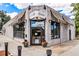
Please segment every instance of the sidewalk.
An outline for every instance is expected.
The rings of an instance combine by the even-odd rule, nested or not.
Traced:
[[[79,46],[79,40],[71,40],[73,41],[68,41],[61,44],[58,44],[51,47],[52,51],[57,55],[59,56],[64,54],[64,53],[68,52],[72,49],[76,47],[78,44]],[[78,51],[78,50],[77,49],[77,51]],[[67,55],[68,55],[68,54],[67,53]]]
[[[21,42],[17,41],[18,40],[13,40],[9,38],[2,35],[0,35],[0,41],[1,45],[0,48],[3,48],[4,50],[4,42],[8,42],[9,45],[8,46],[9,52],[12,54],[10,55],[17,56],[18,52],[17,50],[17,46],[21,45],[22,47],[22,56],[46,56],[46,50],[50,48],[44,48],[41,46],[30,46],[26,48],[25,49]],[[52,52],[53,54],[51,55],[56,55]]]
[[[72,48],[71,47],[68,51],[61,54],[59,55],[64,56],[79,56],[79,37],[75,38],[78,40],[75,41],[77,41],[76,45]]]
[[[68,41],[63,43],[60,45],[61,44],[54,45],[50,47],[43,48],[42,46],[30,46],[26,48],[24,48],[23,44],[19,41],[14,39],[14,40],[5,36],[1,35],[0,36],[0,50],[4,50],[4,42],[8,42],[9,46],[8,44],[8,48],[9,50],[8,51],[12,54],[10,55],[17,56],[18,55],[17,46],[21,45],[22,47],[22,56],[46,56],[46,51],[47,49],[51,49],[52,51],[52,56],[65,56],[63,55],[67,56],[74,55],[78,55],[79,57],[79,50],[78,52],[79,48],[79,40]]]
[[[79,56],[79,45],[76,46],[68,51],[63,53],[63,54],[60,55],[63,56]]]

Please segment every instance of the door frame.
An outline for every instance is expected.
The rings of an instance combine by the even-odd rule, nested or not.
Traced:
[[[40,44],[32,44],[32,30],[31,25],[31,21],[44,21],[44,39],[45,37],[45,20],[47,19],[38,20],[34,20],[30,19],[30,45],[42,45]],[[41,35],[41,37],[42,37],[42,36]],[[42,43],[42,40],[41,41]]]
[[[38,44],[33,44],[32,42],[33,38],[31,36],[31,45],[41,45],[42,41],[42,31],[43,32],[41,28],[37,27],[36,30],[38,30],[39,29],[41,34],[40,35],[40,39],[39,39],[41,42]],[[31,29],[31,31],[32,31],[32,30]],[[32,32],[31,33],[32,35]]]

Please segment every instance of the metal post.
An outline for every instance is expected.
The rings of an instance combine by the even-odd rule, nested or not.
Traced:
[[[21,55],[22,46],[18,46],[18,56],[22,56]]]
[[[52,54],[52,50],[51,49],[47,49],[46,52],[47,56],[51,56]]]
[[[5,56],[8,56],[8,42],[5,42]]]

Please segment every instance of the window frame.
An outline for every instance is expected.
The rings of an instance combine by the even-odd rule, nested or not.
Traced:
[[[53,21],[51,21],[51,39],[56,39],[60,38],[60,23]],[[53,23],[53,24],[52,25],[52,23]],[[53,28],[53,29],[52,30],[52,28]]]

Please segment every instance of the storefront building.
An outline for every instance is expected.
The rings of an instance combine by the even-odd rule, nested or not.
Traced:
[[[41,45],[41,43],[43,39],[46,40],[47,44],[48,42],[48,46],[51,45],[52,45],[64,42],[66,41],[75,39],[75,26],[74,21],[69,18],[66,16],[62,14],[61,14],[53,9],[45,5],[41,5],[37,6],[30,6],[24,10],[24,11],[17,15],[12,19],[6,23],[3,27],[3,31],[4,35],[11,38],[17,38],[15,37],[20,38],[27,40],[29,43],[29,45]]]

